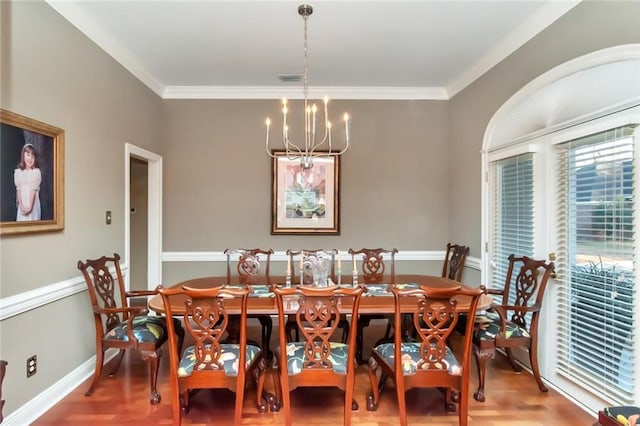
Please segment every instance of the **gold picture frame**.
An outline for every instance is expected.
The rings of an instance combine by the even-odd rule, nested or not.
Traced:
[[[54,231],[64,230],[64,130],[46,123],[41,122],[0,108],[0,234],[21,234]]]
[[[327,155],[314,158],[313,165],[310,169],[303,169],[299,159],[289,159],[284,152],[274,152],[272,179],[272,225],[271,234],[331,235],[338,235],[340,231],[340,157],[336,155]]]

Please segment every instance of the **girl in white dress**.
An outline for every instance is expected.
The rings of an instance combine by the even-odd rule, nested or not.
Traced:
[[[16,221],[35,221],[41,219],[41,209],[39,197],[39,193],[42,176],[37,160],[37,154],[35,148],[32,144],[26,143],[22,149],[21,156],[21,160],[14,172],[14,180],[16,188],[17,206],[17,214]]]

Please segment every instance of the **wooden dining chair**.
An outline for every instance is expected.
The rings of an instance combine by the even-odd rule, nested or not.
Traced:
[[[291,266],[291,280],[292,284],[313,285],[314,279],[308,260],[310,256],[326,256],[331,259],[329,275],[334,284],[340,280],[336,274],[336,258],[338,254],[338,249],[325,250],[323,249],[304,249],[296,251],[290,249],[285,252],[289,258],[289,263]],[[297,325],[294,317],[290,316],[286,326],[287,334],[289,341],[296,341],[300,339]],[[342,331],[343,343],[346,342],[349,326],[347,319],[343,316],[339,321],[339,327]]]
[[[356,323],[352,321],[349,328],[347,342],[343,343],[336,335],[339,323],[334,319],[340,316],[339,307],[350,308],[348,312],[357,318],[361,295],[366,291],[365,286],[347,287],[342,286],[316,287],[300,285],[288,288],[275,285],[272,289],[276,296],[278,310],[280,347],[276,351],[275,367],[279,379],[276,383],[276,398],[283,410],[286,425],[291,425],[292,420],[290,398],[290,392],[299,387],[337,387],[345,392],[343,425],[351,425],[351,410],[358,410],[358,404],[353,397],[356,365],[355,354]],[[301,341],[288,341],[285,326],[287,316],[287,307],[297,305],[295,316],[297,326],[302,337]]]
[[[473,322],[467,322],[467,332],[455,351],[449,344],[448,339],[454,331],[460,315],[458,303],[468,304],[467,315],[475,315],[479,297],[486,292],[483,287],[472,289],[464,289],[460,287],[441,289],[415,288],[411,289],[401,289],[393,284],[390,289],[394,296],[395,312],[395,329],[400,330],[403,313],[411,315],[409,323],[414,329],[411,334],[416,337],[410,341],[403,341],[401,333],[394,333],[394,341],[390,343],[383,343],[373,348],[372,356],[369,360],[369,374],[372,392],[367,397],[367,410],[376,411],[384,383],[389,377],[394,381],[396,391],[400,424],[407,425],[407,414],[405,398],[405,392],[415,387],[441,388],[445,395],[445,411],[450,412],[455,411],[455,403],[458,404],[459,425],[467,425],[470,371],[470,359]]]
[[[101,377],[104,359],[104,353],[107,349],[114,348],[119,350],[113,370],[109,373],[109,377],[115,377],[127,349],[139,350],[143,359],[150,365],[150,404],[158,404],[162,398],[157,389],[157,379],[159,359],[162,355],[161,346],[168,340],[167,323],[164,317],[146,315],[148,311],[143,307],[129,306],[129,299],[136,297],[144,297],[157,294],[153,291],[125,291],[124,281],[120,266],[120,256],[115,254],[111,257],[103,256],[97,259],[89,259],[77,262],[77,267],[83,274],[91,302],[95,329],[96,361],[93,380],[85,395],[92,395]],[[178,320],[173,320],[174,328],[178,336],[177,345],[182,346],[184,332]]]
[[[264,353],[259,346],[247,343],[247,299],[251,291],[250,287],[232,287],[218,286],[205,289],[197,289],[184,286],[167,288],[158,287],[167,317],[173,317],[172,297],[181,296],[184,300],[184,312],[181,316],[190,341],[195,342],[180,353],[177,348],[173,324],[169,323],[170,355],[170,380],[172,396],[173,425],[181,424],[183,412],[188,415],[191,392],[201,389],[227,389],[235,392],[234,425],[240,425],[247,377],[252,378],[255,371],[257,378],[257,408],[260,413],[266,412],[267,408],[263,393],[266,364],[264,360]],[[223,339],[229,325],[231,315],[226,307],[235,299],[240,313],[240,338],[238,343],[224,343]]]
[[[473,397],[482,403],[485,399],[486,364],[488,360],[495,358],[496,348],[504,349],[514,371],[521,372],[522,368],[516,360],[512,351],[515,347],[528,350],[533,375],[541,392],[548,391],[541,378],[537,358],[538,336],[538,323],[547,284],[555,269],[554,263],[541,260],[535,260],[525,256],[516,258],[512,253],[509,257],[509,264],[503,289],[489,289],[489,293],[500,297],[500,301],[493,303],[490,308],[475,317],[475,330],[473,337],[474,353],[477,365],[479,386]]]
[[[447,278],[452,279],[456,281],[461,282],[465,264],[470,249],[466,246],[449,243],[448,242],[441,276]]]
[[[227,267],[227,285],[233,284],[254,285],[259,284],[266,285],[270,285],[270,277],[271,255],[274,253],[272,249],[267,249],[254,248],[250,249],[225,249],[224,254],[226,255]],[[272,333],[273,323],[271,316],[267,315],[249,315],[248,318],[258,320],[261,326],[261,346],[267,357],[271,357],[271,350],[269,345]]]
[[[352,262],[364,285],[373,284],[381,284],[386,279],[388,280],[387,284],[395,283],[395,256],[398,252],[396,248],[390,249],[379,248],[373,249],[367,248],[363,248],[358,250],[350,249],[348,251],[352,258]],[[369,326],[372,320],[386,320],[386,330],[380,341],[390,339],[392,325],[393,323],[393,316],[388,314],[360,314],[357,320],[357,336],[356,359],[359,364],[367,362],[363,359],[364,333],[364,329]],[[358,262],[360,265],[359,269],[357,266]]]

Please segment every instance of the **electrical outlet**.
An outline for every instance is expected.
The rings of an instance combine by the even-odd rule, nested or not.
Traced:
[[[34,355],[30,357],[29,357],[26,362],[26,373],[27,379],[35,374],[36,374],[37,370],[37,357],[38,356]]]

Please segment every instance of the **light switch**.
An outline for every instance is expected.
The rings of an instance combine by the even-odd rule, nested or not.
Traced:
[[[107,225],[110,225],[112,221],[112,218],[111,211],[106,211],[105,217],[105,221]]]

